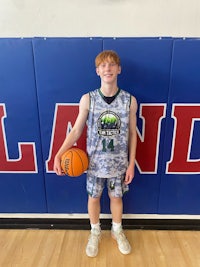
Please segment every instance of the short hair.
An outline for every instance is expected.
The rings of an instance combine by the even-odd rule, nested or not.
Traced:
[[[115,51],[111,50],[105,50],[103,51],[96,56],[95,61],[95,66],[97,67],[103,62],[107,61],[107,60],[115,62],[119,67],[120,65],[120,59],[118,55]]]

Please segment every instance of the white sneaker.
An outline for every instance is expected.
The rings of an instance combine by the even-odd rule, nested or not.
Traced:
[[[121,227],[118,231],[113,231],[113,229],[111,229],[111,232],[112,236],[117,242],[119,250],[121,253],[126,255],[130,253],[131,251],[131,247],[128,240],[127,239]]]
[[[96,230],[97,229],[92,229],[91,232],[90,237],[89,235],[88,243],[86,247],[86,253],[88,257],[96,257],[98,253],[98,247],[100,239],[101,234],[100,231]]]

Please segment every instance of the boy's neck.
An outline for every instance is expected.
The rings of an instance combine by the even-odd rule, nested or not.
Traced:
[[[115,85],[116,86],[112,86],[106,85],[108,86],[101,86],[100,91],[101,89],[102,94],[107,97],[111,97],[115,95],[118,91],[119,90],[117,86]]]

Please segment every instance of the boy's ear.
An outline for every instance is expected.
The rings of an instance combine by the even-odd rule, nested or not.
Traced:
[[[118,74],[121,74],[121,66],[119,66]]]
[[[97,66],[96,71],[96,73],[99,77],[99,70]]]

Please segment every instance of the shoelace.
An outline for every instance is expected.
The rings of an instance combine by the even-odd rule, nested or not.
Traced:
[[[122,231],[117,234],[117,238],[119,241],[123,241],[126,240],[126,237]]]
[[[117,243],[125,247],[128,247],[127,240],[127,239],[124,233],[122,232],[121,232],[117,234]]]
[[[96,246],[98,243],[99,236],[94,234],[91,234],[89,238],[89,245],[92,246]]]

